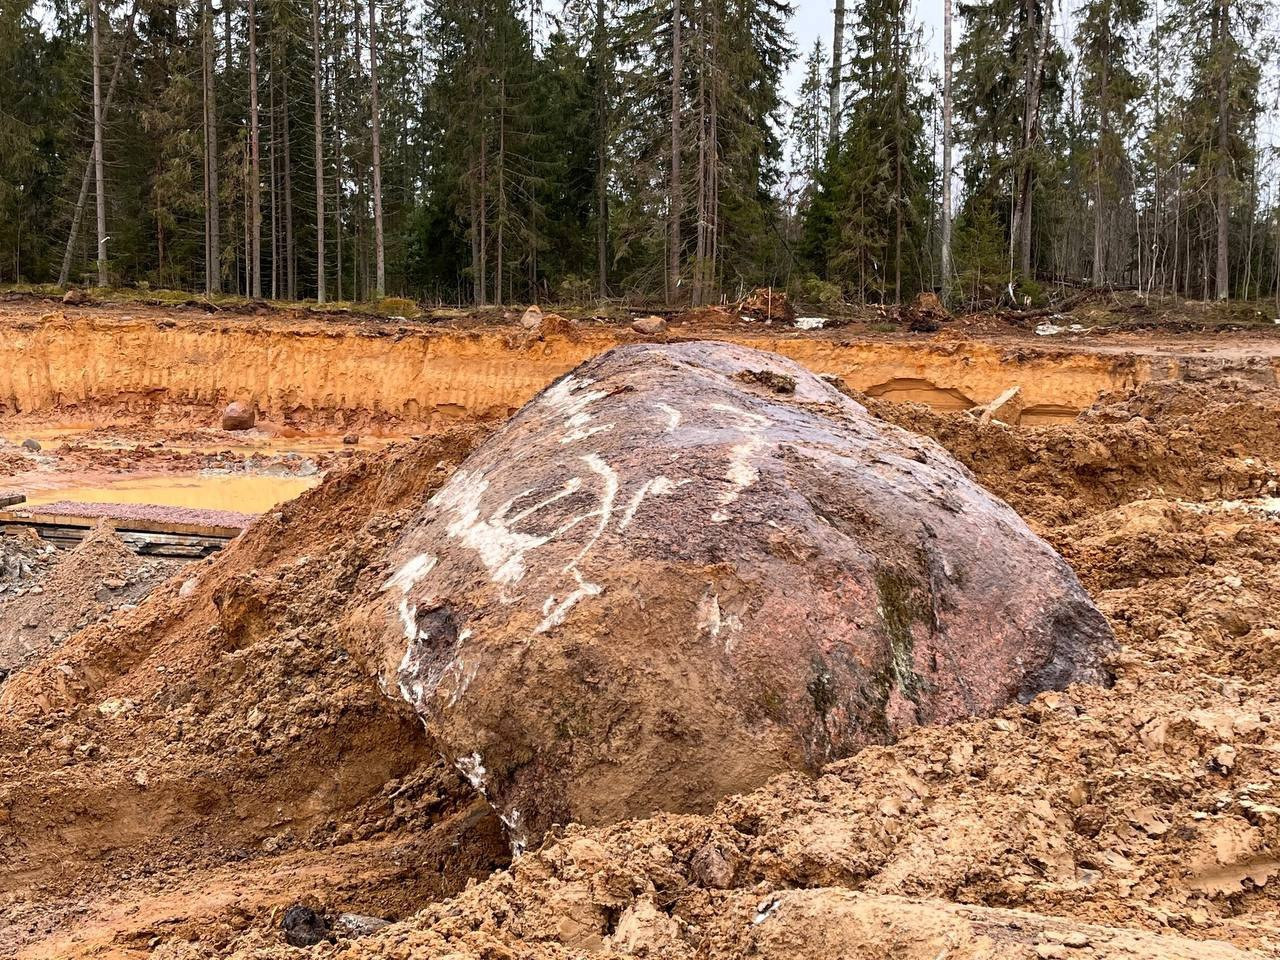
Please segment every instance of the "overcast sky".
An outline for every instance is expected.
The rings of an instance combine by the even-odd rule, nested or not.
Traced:
[[[829,57],[834,25],[834,0],[793,0],[795,11],[792,22],[792,32],[796,42],[797,58],[790,71],[788,89],[792,94],[798,88],[803,69],[803,62],[816,38],[820,37]],[[924,28],[926,44],[937,64],[941,64],[942,36],[942,0],[918,0],[913,4],[917,18]],[[846,23],[850,21],[855,3],[851,0],[847,4]],[[953,32],[958,26],[953,21]],[[957,38],[953,35],[953,45]]]
[[[803,74],[803,63],[816,38],[820,37],[829,57],[833,30],[834,0],[792,0],[795,9],[791,27],[797,54],[788,74],[786,90],[793,102]],[[925,45],[929,53],[929,69],[940,77],[942,57],[942,0],[913,0],[914,16],[923,27]],[[1260,123],[1261,147],[1280,145],[1280,66],[1274,62],[1264,72],[1264,89],[1262,95],[1264,114]],[[1063,0],[1057,7],[1054,26],[1061,43],[1069,43],[1071,25],[1080,0]],[[1280,17],[1276,14],[1279,4],[1266,19],[1261,35],[1280,38]],[[959,41],[960,22],[958,17],[953,20],[953,46]],[[851,19],[856,0],[847,0],[847,22]],[[1154,0],[1166,9],[1169,0]]]

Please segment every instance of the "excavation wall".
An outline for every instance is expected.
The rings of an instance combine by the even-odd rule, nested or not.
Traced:
[[[212,409],[235,399],[255,401],[268,418],[303,425],[377,424],[429,428],[460,418],[507,415],[559,375],[606,348],[641,338],[623,328],[596,326],[545,335],[504,326],[462,330],[416,325],[345,323],[249,317],[80,315],[53,314],[37,320],[0,317],[0,415],[71,421],[140,417],[206,423]],[[840,333],[766,335],[762,332],[677,333],[673,339],[716,338],[786,355],[815,371],[840,376],[851,386],[874,396],[923,402],[946,410],[988,403],[1015,384],[1022,387],[1020,406],[1028,423],[1071,416],[1104,392],[1158,378],[1193,379],[1209,360],[1165,352],[1140,355],[973,341],[840,338]],[[1276,359],[1253,360],[1252,375],[1275,382]]]

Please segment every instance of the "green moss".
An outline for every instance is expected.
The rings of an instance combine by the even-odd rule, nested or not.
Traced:
[[[893,686],[897,686],[903,694],[917,704],[926,683],[914,669],[914,638],[912,627],[916,622],[924,623],[930,631],[937,629],[932,604],[921,598],[919,588],[901,573],[881,567],[875,575],[880,611],[889,639],[889,659],[883,676],[886,699]]]

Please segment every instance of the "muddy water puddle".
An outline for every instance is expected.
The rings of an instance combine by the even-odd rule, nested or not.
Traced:
[[[145,504],[254,513],[264,513],[320,483],[320,475],[307,477],[242,474],[166,474],[155,476],[125,476],[87,485],[55,487],[28,492],[27,504],[34,506],[60,501],[101,503]]]
[[[367,436],[361,435],[355,444],[345,442],[339,435],[326,435],[293,437],[250,434],[240,438],[212,432],[202,436],[200,431],[194,430],[175,438],[159,437],[164,449],[174,453],[226,452],[244,455],[278,456],[292,453],[304,456],[310,456],[347,450],[378,450],[407,439],[407,435],[397,434]],[[0,437],[15,446],[27,439],[37,440],[46,451],[53,452],[69,444],[82,448],[106,450],[125,450],[140,446],[149,447],[158,445],[155,438],[138,436],[126,428],[105,428],[92,424],[64,424],[23,429],[10,426],[0,430]]]

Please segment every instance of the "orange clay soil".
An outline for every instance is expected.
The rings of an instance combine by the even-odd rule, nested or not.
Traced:
[[[589,830],[564,826],[511,867],[502,826],[453,771],[443,766],[408,708],[379,691],[353,640],[363,625],[352,620],[386,579],[386,545],[483,433],[473,427],[357,458],[313,491],[267,515],[224,554],[185,568],[138,607],[76,633],[0,684],[0,956],[31,958],[298,958],[278,932],[283,909],[294,902],[397,920],[381,934],[312,947],[313,957],[372,958],[850,958],[1280,957],[1280,587],[1279,394],[1247,383],[1206,385],[1164,383],[1109,397],[1073,424],[1025,429],[871,400],[875,413],[938,439],[1065,553],[1121,639],[1115,689],[1073,688],[984,720],[925,730],[830,766],[819,780],[787,774],[704,815],[662,816]]]
[[[446,318],[374,320],[265,309],[258,315],[210,314],[193,309],[111,306],[72,307],[25,299],[0,300],[0,417],[11,423],[110,423],[211,425],[223,405],[235,400],[255,402],[263,418],[276,430],[424,432],[462,421],[506,417],[559,374],[612,345],[646,339],[621,321],[586,318],[575,323],[551,314],[531,330],[510,319],[491,322],[453,312]],[[713,337],[783,354],[871,396],[923,402],[949,410],[989,403],[1013,386],[1021,387],[1016,413],[1029,424],[1070,417],[1106,392],[1165,378],[1197,380],[1229,373],[1273,385],[1280,358],[1280,340],[1271,327],[1212,335],[1118,332],[1111,328],[1046,337],[979,318],[952,322],[935,334],[880,333],[883,324],[860,322],[807,331],[740,317],[719,308],[705,308],[673,318],[666,339]]]

